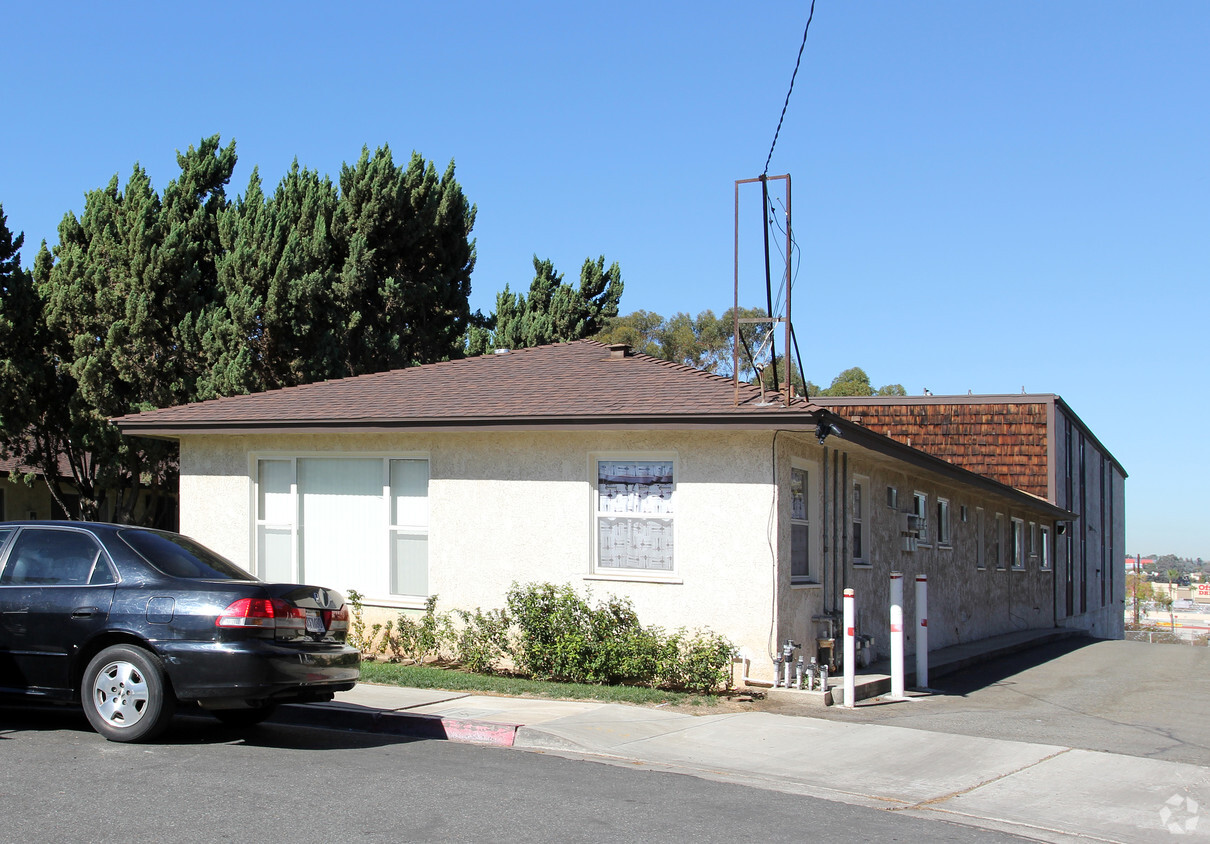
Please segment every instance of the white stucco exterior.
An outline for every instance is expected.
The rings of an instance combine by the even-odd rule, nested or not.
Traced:
[[[887,648],[886,596],[888,572],[927,573],[932,583],[932,648],[1024,628],[1054,626],[1053,573],[1034,559],[1021,569],[977,567],[975,509],[1039,524],[1052,517],[1017,494],[998,494],[833,438],[825,447],[803,433],[741,430],[637,430],[521,431],[184,435],[181,437],[181,530],[256,572],[256,468],[258,458],[344,456],[427,458],[429,463],[428,592],[439,596],[439,609],[501,607],[511,583],[562,582],[600,597],[613,594],[631,597],[641,621],[668,629],[705,627],[722,634],[753,658],[753,676],[771,675],[770,654],[787,638],[810,644],[821,634],[820,617],[837,609],[842,586],[857,588],[862,631],[874,636],[879,653]],[[593,489],[597,459],[672,459],[674,467],[674,569],[652,577],[643,572],[594,569],[595,519]],[[792,465],[808,470],[812,521],[810,581],[791,582],[788,483]],[[902,511],[916,491],[947,499],[952,511],[951,541],[904,551]],[[372,518],[347,530],[384,532],[381,576],[374,582],[325,582],[321,585],[362,591],[367,607],[392,611],[419,607],[419,601],[389,594],[384,523]],[[866,485],[867,565],[852,564],[852,483],[859,475]],[[901,490],[898,511],[887,504],[887,487]],[[994,545],[984,535],[984,559]]]

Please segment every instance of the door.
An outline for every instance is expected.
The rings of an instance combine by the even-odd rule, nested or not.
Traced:
[[[0,689],[61,698],[71,694],[71,662],[81,645],[105,626],[117,577],[108,557],[92,533],[77,528],[53,526],[22,526],[10,539],[0,572]]]

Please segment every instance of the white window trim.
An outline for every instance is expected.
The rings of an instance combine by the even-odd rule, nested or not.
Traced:
[[[996,512],[994,522],[994,539],[995,557],[994,564],[997,571],[1006,571],[1005,559],[1005,555],[1004,514]]]
[[[587,466],[590,494],[590,513],[589,548],[590,570],[582,579],[589,580],[678,584],[684,583],[679,566],[678,489],[680,482],[680,463],[678,454],[674,451],[613,451],[590,452]],[[600,567],[599,562],[599,519],[603,515],[599,508],[599,461],[631,460],[636,462],[659,461],[672,462],[672,512],[664,514],[645,514],[652,517],[671,521],[673,541],[672,568],[668,570],[651,570],[614,567]]]
[[[381,575],[384,585],[380,590],[363,594],[363,602],[369,605],[389,608],[412,609],[423,609],[428,596],[410,596],[391,593],[391,553],[390,542],[395,529],[391,522],[390,493],[390,461],[403,459],[424,460],[429,464],[430,484],[432,477],[432,455],[426,451],[364,451],[266,450],[248,453],[252,517],[250,521],[249,556],[253,573],[263,578],[263,564],[258,555],[258,529],[263,526],[288,527],[282,523],[270,525],[259,516],[259,463],[264,460],[278,460],[291,462],[290,508],[294,516],[290,526],[292,575],[297,579],[299,566],[298,528],[300,503],[298,492],[298,461],[308,459],[377,459],[381,461],[383,476],[380,549]],[[431,538],[431,521],[428,529]]]
[[[791,587],[818,587],[822,584],[818,573],[822,564],[821,523],[822,519],[818,486],[820,475],[819,464],[812,461],[792,458],[790,462],[790,470],[787,474],[786,496],[787,504],[786,515],[790,530],[787,540],[786,570],[790,577]],[[792,556],[793,550],[793,526],[796,522],[791,515],[793,511],[790,494],[791,480],[790,472],[796,469],[807,472],[807,480],[804,492],[806,500],[807,549],[808,561],[807,574],[795,576],[792,572],[793,566]]]
[[[923,527],[918,527],[917,546],[927,548],[933,545],[932,533],[929,529],[929,497],[927,493],[917,490],[913,494],[913,514],[917,515]]]
[[[986,510],[982,507],[976,507],[976,569],[980,571],[987,570],[986,526]]]
[[[937,547],[952,550],[952,512],[950,499],[938,496],[936,500],[938,515],[936,527]],[[942,527],[946,536],[942,536]],[[941,514],[944,509],[944,520]]]
[[[853,487],[861,486],[862,492],[862,510],[860,522],[863,556],[859,558],[853,557],[852,564],[853,568],[866,569],[873,568],[870,542],[871,536],[871,528],[872,508],[870,498],[871,483],[869,476],[855,475],[853,481]],[[855,517],[850,519],[850,523],[855,522]]]
[[[1009,526],[1009,550],[1011,557],[1009,562],[1013,571],[1026,571],[1025,548],[1025,523],[1023,519],[1015,517],[1010,517]]]

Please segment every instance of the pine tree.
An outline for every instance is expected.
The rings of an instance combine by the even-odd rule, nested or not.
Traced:
[[[461,343],[469,324],[470,275],[475,263],[475,244],[469,237],[477,211],[467,201],[455,177],[452,160],[440,178],[434,166],[414,152],[406,168],[395,166],[389,147],[381,147],[372,155],[364,148],[356,165],[341,167],[339,201],[332,227],[342,252],[338,278],[333,287],[333,304],[343,331],[342,375],[355,375],[447,359],[461,353]]]
[[[480,354],[493,348],[521,348],[575,340],[596,335],[607,321],[617,316],[619,303],[624,287],[619,265],[615,262],[606,270],[603,255],[596,260],[586,259],[582,267],[578,288],[564,283],[562,274],[558,273],[550,260],[540,260],[535,254],[533,261],[535,275],[526,296],[512,293],[508,286],[498,295],[495,312],[487,323],[488,329],[479,328],[468,336],[467,348],[468,354]]]

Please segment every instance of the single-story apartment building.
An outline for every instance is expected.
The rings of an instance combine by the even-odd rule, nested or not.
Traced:
[[[1023,629],[1056,626],[1054,537],[1077,516],[1050,501],[955,465],[807,401],[766,395],[760,388],[593,341],[581,340],[156,410],[116,419],[124,434],[176,439],[180,445],[180,529],[266,579],[299,581],[362,592],[368,609],[380,612],[420,608],[431,594],[446,608],[501,607],[511,583],[547,581],[631,598],[641,621],[671,629],[706,627],[724,635],[752,657],[751,676],[772,679],[773,656],[786,639],[805,644],[838,627],[843,588],[856,589],[859,633],[872,636],[876,654],[888,653],[890,572],[928,575],[931,649]],[[913,617],[910,588],[904,618]]]

